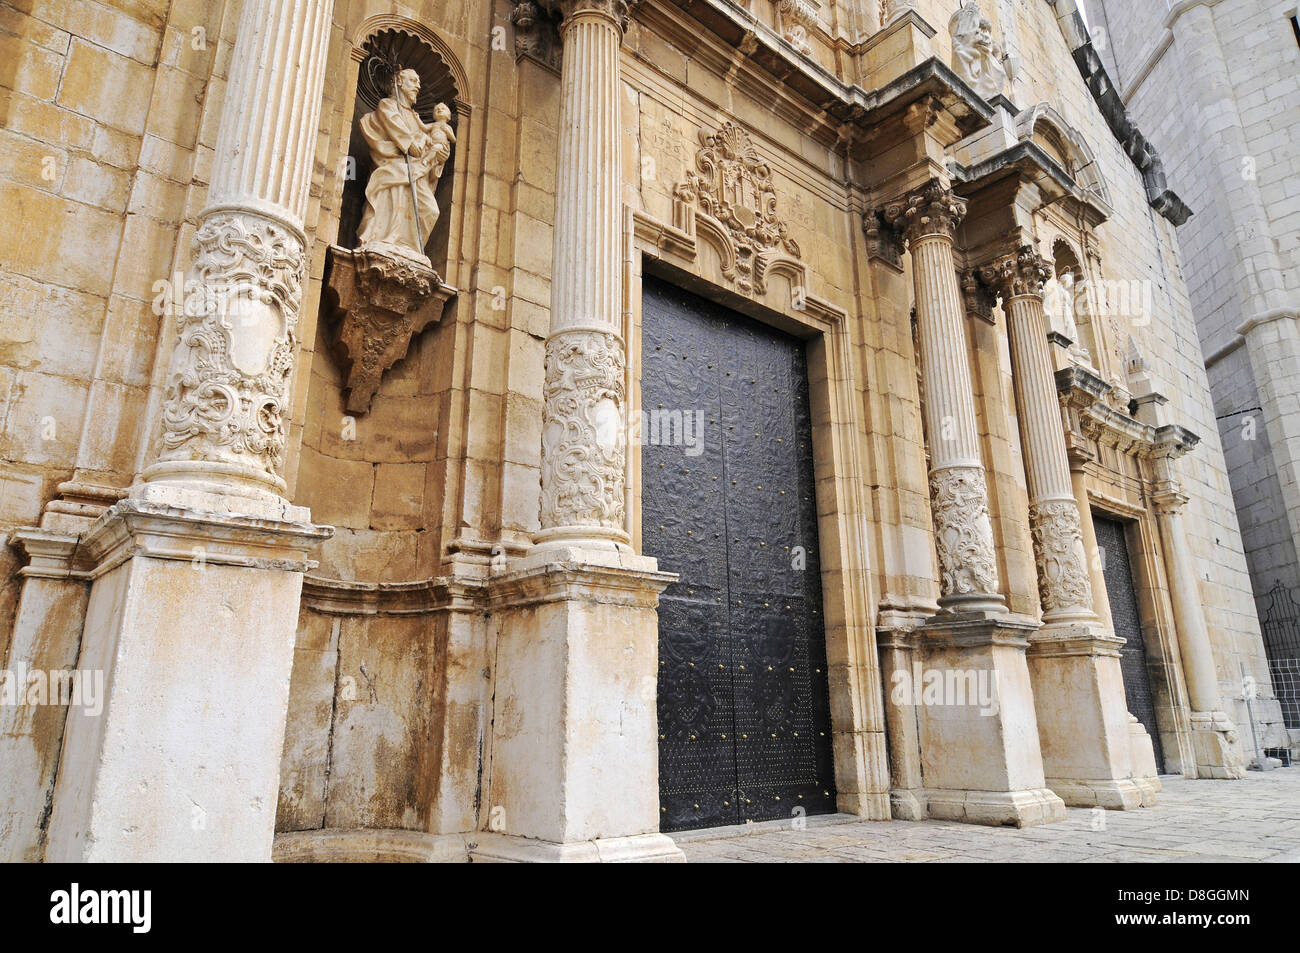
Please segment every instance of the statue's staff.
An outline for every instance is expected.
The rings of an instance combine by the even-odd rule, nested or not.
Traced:
[[[408,173],[408,181],[411,193],[414,222],[416,230],[414,247],[422,250],[423,242],[423,232],[419,214],[417,194],[409,152],[403,151]],[[393,98],[400,105],[403,101],[399,95],[398,80],[401,71],[394,75]],[[412,104],[411,110],[419,121],[418,113]]]

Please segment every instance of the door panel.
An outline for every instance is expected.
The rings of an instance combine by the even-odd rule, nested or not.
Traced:
[[[835,808],[806,359],[802,342],[648,277],[644,283],[642,407],[647,414],[700,414],[704,435],[697,454],[659,426],[658,443],[643,423],[643,550],[682,578],[661,597],[659,693],[661,828],[673,830],[830,812]]]

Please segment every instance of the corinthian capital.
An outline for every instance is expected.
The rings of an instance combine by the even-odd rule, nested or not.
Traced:
[[[886,206],[884,213],[885,221],[902,233],[910,244],[924,235],[937,234],[952,238],[956,229],[966,215],[966,204],[938,180],[934,179],[901,199]]]
[[[1053,273],[1051,263],[1037,254],[1031,245],[1023,245],[1014,253],[1003,257],[981,269],[980,275],[984,282],[1005,301],[1015,297],[1030,296],[1042,297],[1045,283]]]
[[[627,28],[631,11],[642,0],[536,0],[537,4],[566,20],[578,13],[592,11],[604,14],[617,23],[624,32]]]

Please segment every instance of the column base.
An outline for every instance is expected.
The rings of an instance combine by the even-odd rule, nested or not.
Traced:
[[[1191,716],[1192,738],[1196,761],[1197,778],[1205,779],[1240,779],[1245,777],[1246,769],[1240,753],[1236,728],[1225,712],[1193,712]]]
[[[1035,707],[1025,652],[1037,623],[1013,617],[942,612],[917,629],[913,682],[920,677],[924,685],[914,687],[913,698],[918,726],[923,789],[911,791],[917,801],[923,800],[929,817],[992,825],[1028,826],[1065,819],[1065,803],[1046,787],[1036,727]],[[915,810],[913,802],[903,802],[904,809]],[[926,693],[932,688],[939,697]]]
[[[313,565],[307,553],[333,532],[327,527],[187,509],[129,498],[114,505],[82,539],[92,579],[78,666],[103,678],[102,711],[69,710],[52,807],[45,858],[50,861],[166,862],[270,862],[294,642],[303,572]]]
[[[552,859],[581,858],[589,842],[600,840],[611,852],[621,839],[657,834],[659,823],[657,699],[658,595],[676,576],[658,572],[656,560],[628,553],[559,547],[538,550],[512,562],[489,582],[489,600],[497,630],[491,775],[485,788],[486,813],[496,820],[492,834],[513,836],[529,847],[524,856],[542,852]]]
[[[602,838],[578,842],[558,843],[493,833],[474,835],[475,844],[469,849],[471,863],[685,863],[685,855],[668,835],[654,833],[622,837]]]
[[[993,826],[1027,827],[1066,820],[1066,805],[1057,794],[1045,787],[1007,792],[999,792],[972,790],[926,790],[921,793],[928,803],[928,814],[930,818]]]
[[[1144,806],[1143,790],[1133,781],[1133,745],[1119,659],[1123,639],[1093,623],[1056,623],[1047,625],[1029,637],[1028,664],[1034,690],[1040,743],[1048,786],[1071,806],[1127,810]]]

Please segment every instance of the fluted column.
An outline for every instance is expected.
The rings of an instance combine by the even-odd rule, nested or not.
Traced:
[[[973,388],[964,323],[965,312],[953,257],[953,233],[966,211],[965,204],[936,179],[885,209],[885,220],[903,232],[911,255],[920,343],[928,444],[931,452],[929,482],[939,561],[941,590],[940,604],[945,610],[1002,611],[1006,605],[1000,595],[984,465],[980,454]]]
[[[178,339],[166,385],[160,456],[142,477],[146,483],[176,483],[234,494],[273,498],[284,494],[283,468],[297,340],[296,330],[306,276],[304,221],[317,139],[333,0],[247,0],[242,11],[212,166],[213,177],[194,243],[196,259],[186,281],[186,305],[177,317]]]
[[[270,861],[293,655],[303,577],[313,549],[333,531],[310,524],[308,509],[288,504],[282,477],[298,316],[306,275],[304,218],[317,135],[333,0],[245,0],[222,107],[209,201],[200,218],[163,408],[161,454],[127,498],[116,503],[77,541],[93,577],[81,638],[80,665],[105,674],[101,712],[69,711],[49,817],[47,861]]]
[[[1043,299],[1043,284],[1051,275],[1050,264],[1027,246],[981,270],[981,277],[1001,296],[1007,319],[1017,412],[1028,487],[1031,529],[1038,572],[1039,590],[1045,624],[1097,621],[1082,534],[1080,509],[1075,496],[1056,388]]]
[[[540,531],[536,543],[594,548],[622,548],[629,542],[624,527],[626,434],[625,423],[625,350],[622,328],[620,52],[629,4],[620,0],[555,0],[547,5],[563,14],[560,32],[563,47],[550,332],[546,345],[542,446]]]

